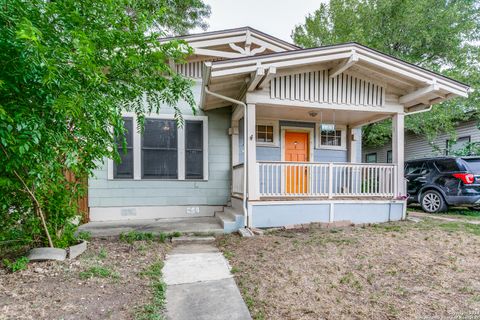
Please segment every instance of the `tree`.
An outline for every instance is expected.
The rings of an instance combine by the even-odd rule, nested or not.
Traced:
[[[466,116],[480,107],[478,90],[480,86],[479,42],[480,38],[480,2],[476,0],[332,0],[327,4],[322,4],[314,13],[307,16],[304,24],[295,27],[292,36],[296,44],[306,47],[313,47],[354,41],[415,64],[467,83],[476,90],[469,99],[455,99],[435,106],[431,112],[413,115],[406,118],[406,129],[425,136],[431,141],[439,131],[453,132],[455,123],[460,120],[464,120]],[[391,138],[390,122],[386,121],[364,127],[364,143],[368,145],[382,145]]]
[[[195,109],[190,81],[175,73],[169,66],[169,62],[182,62],[192,51],[185,42],[179,41],[160,42],[158,37],[182,33],[197,25],[204,26],[211,9],[200,0],[59,0],[54,1],[36,0],[0,0],[0,241],[16,239],[23,243],[47,243],[51,246],[66,246],[71,239],[74,228],[71,222],[76,213],[75,200],[84,191],[79,183],[68,181],[65,177],[66,170],[78,177],[86,177],[106,156],[119,159],[114,137],[124,137],[122,111],[135,112],[140,120],[138,126],[140,130],[145,113],[158,111],[161,104],[174,108],[176,121],[182,125],[182,115],[176,105],[179,100],[185,100]]]

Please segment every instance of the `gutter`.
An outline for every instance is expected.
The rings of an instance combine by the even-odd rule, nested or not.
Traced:
[[[246,149],[248,139],[247,128],[247,107],[245,103],[241,101],[213,92],[209,91],[208,86],[204,86],[205,93],[224,100],[234,103],[236,105],[242,106],[244,110],[244,128],[243,132],[244,136],[244,176],[243,191],[242,208],[244,216],[244,226],[248,227],[251,220],[248,215],[247,202],[247,158],[248,160],[247,153],[247,147]]]

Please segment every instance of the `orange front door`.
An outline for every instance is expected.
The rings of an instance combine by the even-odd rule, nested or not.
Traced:
[[[298,162],[309,162],[309,134],[305,132],[285,132],[285,161]],[[307,183],[308,179],[307,172],[307,166],[300,164],[288,165],[285,170],[286,182],[286,193],[298,194],[307,193]]]

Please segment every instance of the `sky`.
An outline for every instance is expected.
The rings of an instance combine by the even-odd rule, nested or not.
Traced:
[[[205,0],[203,1],[211,6],[211,15],[208,20],[209,26],[208,31],[214,31],[218,30],[248,26],[252,27],[270,35],[277,37],[288,42],[293,42],[290,35],[295,25],[303,23],[307,14],[312,13],[319,7],[321,2],[325,2],[327,0]],[[195,32],[203,32],[200,30],[195,30]]]

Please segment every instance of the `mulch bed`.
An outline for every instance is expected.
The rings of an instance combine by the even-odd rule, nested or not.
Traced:
[[[89,243],[87,251],[73,261],[30,263],[27,270],[11,274],[0,268],[0,319],[133,319],[136,311],[152,299],[150,283],[149,279],[138,274],[153,263],[164,258],[169,245],[156,242],[137,241],[131,244],[112,239],[97,239]],[[90,279],[80,275],[92,267],[97,267],[109,270],[113,273],[105,278],[93,275]]]
[[[431,319],[436,317],[480,319],[480,229],[466,229],[431,220],[418,223],[403,222],[363,227],[353,227],[333,230],[313,228],[304,230],[290,230],[278,231],[252,238],[241,238],[235,234],[219,238],[218,243],[233,267],[237,283],[254,319]]]

